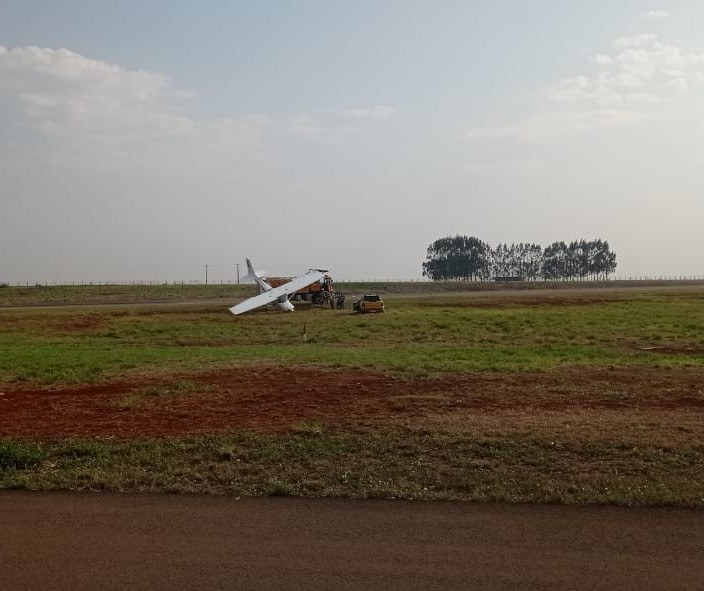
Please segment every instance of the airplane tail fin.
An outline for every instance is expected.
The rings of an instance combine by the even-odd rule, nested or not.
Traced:
[[[248,257],[246,260],[248,272],[248,275],[240,279],[248,282],[248,280],[256,282],[263,291],[268,291],[272,289],[270,285],[263,280],[259,276],[255,271],[252,264],[250,259]]]

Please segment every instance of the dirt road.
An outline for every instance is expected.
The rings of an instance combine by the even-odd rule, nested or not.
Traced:
[[[0,589],[35,589],[337,589],[696,589],[704,582],[704,512],[599,507],[519,506],[276,498],[244,499],[210,497],[0,492]]]

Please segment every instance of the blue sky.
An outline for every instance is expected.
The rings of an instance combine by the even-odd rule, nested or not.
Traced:
[[[438,237],[456,233],[475,235],[491,243],[604,238],[618,254],[618,275],[702,275],[704,200],[699,196],[704,178],[704,38],[698,29],[704,15],[701,2],[455,2],[41,2],[5,0],[0,4],[0,165],[4,215],[0,220],[0,281],[202,279],[204,263],[211,265],[210,279],[227,281],[246,256],[275,273],[294,273],[325,265],[339,278],[419,278],[427,246]]]

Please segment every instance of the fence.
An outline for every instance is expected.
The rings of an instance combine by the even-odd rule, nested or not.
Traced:
[[[72,286],[76,287],[89,286],[169,286],[238,285],[238,280],[224,280],[208,281],[192,279],[171,281],[161,280],[132,280],[98,281],[22,281],[0,282],[0,286],[21,287],[57,287]],[[607,282],[659,282],[692,281],[704,281],[704,275],[686,275],[659,275],[619,276],[611,278]],[[336,283],[374,284],[379,283],[433,283],[427,278],[394,279],[388,278],[378,278],[376,279],[335,279]],[[561,283],[572,282],[579,283],[578,280],[565,281],[561,280],[543,280],[539,279],[530,283]]]

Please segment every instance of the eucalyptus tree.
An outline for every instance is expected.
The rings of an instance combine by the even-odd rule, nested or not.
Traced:
[[[584,239],[574,240],[568,244],[563,241],[554,242],[544,249],[540,245],[531,243],[500,243],[493,249],[485,242],[477,238],[464,235],[443,237],[429,245],[423,265],[423,275],[434,280],[464,281],[506,277],[533,280],[605,279],[616,270],[616,254],[610,251],[608,242],[600,239],[589,241]]]
[[[607,241],[600,239],[590,242],[588,262],[590,275],[596,278],[608,279],[608,276],[614,272],[617,266],[616,257],[616,253],[612,252]]]
[[[491,250],[488,244],[475,237],[471,237],[464,235],[456,235],[438,239],[430,244],[426,253],[426,260],[423,264],[423,275],[434,280],[448,280],[463,281],[485,279],[490,276],[490,254]]]
[[[546,247],[543,253],[543,260],[541,270],[542,278],[548,280],[558,280],[567,278],[570,254],[567,245],[562,241],[552,243]]]

